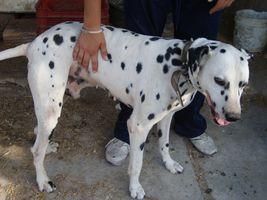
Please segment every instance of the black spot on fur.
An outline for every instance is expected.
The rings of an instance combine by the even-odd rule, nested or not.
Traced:
[[[128,30],[124,29],[121,31],[124,33],[128,32]]]
[[[104,26],[111,31],[114,31],[114,28],[110,26]]]
[[[174,54],[174,49],[170,47],[167,49],[167,53]]]
[[[130,87],[133,87],[133,85],[134,84],[130,83]]]
[[[147,41],[146,40],[145,45],[148,45],[149,43],[149,41]]]
[[[166,63],[163,67],[163,73],[166,73],[164,74],[168,73],[169,69],[169,67]]]
[[[52,181],[48,181],[48,185],[49,184],[51,188],[55,189],[56,187],[56,186]]]
[[[112,58],[111,54],[108,53],[107,56],[110,61]]]
[[[48,39],[46,36],[43,40],[43,43],[45,43],[49,40]]]
[[[55,29],[57,30],[55,31],[61,30],[61,28],[59,27]]]
[[[225,49],[221,49],[220,52],[221,53],[225,53],[227,51]]]
[[[213,50],[217,48],[217,46],[210,46],[211,50]]]
[[[50,75],[50,78],[53,78],[53,75]]]
[[[177,47],[178,45],[178,43],[176,43],[175,42],[174,47]]]
[[[122,70],[126,69],[125,68],[125,63],[123,62],[122,61],[121,66]]]
[[[63,42],[63,37],[61,35],[57,34],[55,35],[54,35],[53,39],[56,45],[61,45]]]
[[[141,89],[140,93],[140,97],[143,93],[143,92]]]
[[[140,63],[138,63],[136,67],[136,70],[138,74],[141,72],[142,68],[142,64]]]
[[[178,48],[174,48],[173,51],[175,53],[179,55],[181,55],[182,51],[181,48],[177,47]]]
[[[225,101],[228,101],[228,96],[226,95],[225,97]]]
[[[112,58],[111,54],[108,53],[107,55],[108,59],[110,62],[111,64],[112,62]]]
[[[156,96],[156,99],[159,100],[160,99],[160,95],[159,92]]]
[[[223,106],[222,109],[222,113],[225,113],[225,110]]]
[[[126,93],[129,94],[129,90],[130,89],[126,88]]]
[[[148,40],[152,41],[156,41],[160,39],[159,37],[152,37]]]
[[[59,107],[63,106],[62,105],[61,101],[59,104]]]
[[[213,107],[215,108],[216,107],[216,103],[214,102],[212,102]]]
[[[145,95],[144,93],[141,97],[141,102],[142,104],[145,100]]]
[[[225,90],[228,90],[230,87],[230,82],[228,82],[225,86]]]
[[[169,143],[166,143],[165,147],[166,145],[167,149],[169,147]]]
[[[172,65],[177,66],[181,66],[182,64],[182,62],[180,60],[176,59],[172,59]]]
[[[157,57],[157,61],[158,63],[162,63],[163,61],[163,55],[158,55]]]
[[[70,21],[66,21],[68,22],[65,22],[65,24],[72,24],[74,22]]]
[[[224,95],[225,93],[225,91],[223,89],[221,92],[221,95]]]
[[[171,53],[170,55],[170,53],[166,53],[165,55],[165,59],[168,61],[170,58]]]
[[[145,142],[143,142],[140,146],[140,150],[143,151],[145,144]]]
[[[169,110],[173,107],[172,106],[170,103],[167,108],[167,110]]]
[[[49,48],[49,45],[47,43],[46,48]]]
[[[47,55],[46,54],[45,50],[44,52],[42,52],[43,55]]]
[[[54,88],[54,85],[51,86]]]
[[[54,69],[54,62],[52,61],[50,61],[49,64],[50,69]]]
[[[76,42],[76,36],[71,36],[70,41],[72,42]]]
[[[162,137],[162,130],[160,128],[158,131],[158,136],[159,138]]]
[[[243,61],[245,59],[242,57],[240,57],[240,60]]]
[[[148,115],[148,119],[151,120],[155,117],[155,114],[152,113]]]
[[[124,47],[125,51],[128,47],[126,46]]]

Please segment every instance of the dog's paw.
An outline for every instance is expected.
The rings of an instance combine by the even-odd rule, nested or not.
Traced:
[[[164,162],[165,166],[170,172],[174,174],[178,173],[182,173],[183,171],[183,167],[177,162],[173,160],[166,162]]]
[[[56,153],[59,146],[59,144],[55,142],[51,141],[50,140],[46,150],[46,154],[55,153]]]
[[[142,200],[144,198],[145,194],[144,190],[141,185],[142,184],[139,184],[135,186],[130,186],[129,191],[130,189],[131,197],[135,199]]]
[[[56,186],[53,182],[49,180],[50,181],[46,181],[39,183],[41,184],[37,184],[39,185],[39,190],[42,192],[46,191],[46,192],[50,193],[56,190]]]

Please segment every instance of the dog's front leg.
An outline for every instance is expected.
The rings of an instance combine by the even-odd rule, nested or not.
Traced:
[[[159,150],[162,156],[162,159],[165,166],[170,172],[174,174],[176,173],[180,173],[183,171],[183,167],[177,162],[172,159],[169,153],[169,134],[171,121],[174,113],[174,111],[166,116],[157,124],[159,140]]]
[[[138,126],[136,124],[133,119],[133,117],[131,117],[128,121],[127,123],[130,137],[130,159],[129,163],[128,172],[130,179],[130,183],[129,188],[131,195],[132,198],[143,199],[145,195],[145,193],[142,186],[139,181],[139,178],[142,166],[143,158],[143,152],[146,139],[150,128],[146,128]]]

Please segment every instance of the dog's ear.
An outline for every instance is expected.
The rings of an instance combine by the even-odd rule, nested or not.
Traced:
[[[210,47],[206,45],[205,46],[201,46],[196,48],[190,48],[188,52],[188,67],[189,67],[192,74],[199,71],[199,69],[200,65],[204,65],[203,64],[210,55]]]
[[[247,51],[241,48],[240,51],[242,52],[244,56],[247,60],[252,59],[253,59],[254,55],[251,53],[250,53]]]

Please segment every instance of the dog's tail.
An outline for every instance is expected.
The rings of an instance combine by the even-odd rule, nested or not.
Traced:
[[[15,57],[24,56],[26,56],[27,50],[30,44],[31,43],[25,43],[27,44],[23,44],[16,47],[5,50],[0,52],[0,60],[3,60]]]

